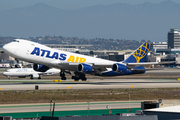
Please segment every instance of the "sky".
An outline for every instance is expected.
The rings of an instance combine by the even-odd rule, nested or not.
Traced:
[[[90,32],[90,33],[83,31],[84,27],[87,27],[85,23],[87,22],[86,19],[81,23],[77,24],[77,26],[72,23],[79,21],[77,17],[77,21],[70,22],[71,20],[63,22],[67,24],[70,23],[68,27],[64,24],[59,24],[61,26],[65,25],[63,29],[63,27],[57,27],[57,31],[51,31],[53,24],[51,26],[48,22],[49,28],[50,29],[44,29],[44,33],[43,34],[43,30],[37,30],[37,28],[41,29],[41,27],[42,23],[37,25],[35,31],[33,27],[34,24],[31,26],[28,26],[28,24],[25,24],[26,20],[21,23],[17,24],[12,24],[15,23],[11,21],[10,24],[8,22],[12,19],[7,19],[4,21],[2,20],[6,19],[1,18],[0,21],[2,21],[0,26],[1,26],[0,32],[2,36],[24,37],[30,37],[49,35],[58,35],[70,37],[77,36],[75,37],[91,38],[95,38],[97,37],[102,38],[125,39],[129,39],[142,40],[142,39],[154,41],[166,41],[167,39],[167,33],[169,29],[175,27],[180,29],[179,25],[179,20],[180,18],[175,15],[173,15],[173,17],[172,22],[165,24],[163,22],[158,20],[164,15],[156,17],[158,19],[152,19],[159,23],[158,26],[153,26],[153,23],[148,30],[151,32],[145,31],[143,31],[149,24],[145,24],[146,22],[145,20],[141,23],[145,25],[138,26],[134,25],[134,21],[130,23],[128,23],[128,27],[123,28],[123,25],[118,23],[116,24],[110,24],[112,23],[104,24],[109,20],[106,20],[106,22],[100,22],[103,24],[99,24],[95,27],[98,32]],[[104,5],[106,6],[112,4],[121,3],[125,3],[133,5],[137,5],[142,4],[146,2],[156,3],[160,3],[168,0],[0,0],[0,12],[15,8],[21,8],[23,7],[32,6],[37,3],[43,3],[49,6],[50,6],[65,10],[75,10],[92,6],[99,5]],[[107,26],[111,27],[112,31],[109,32],[108,29],[105,29],[101,30],[101,28],[105,27]],[[113,22],[117,22],[118,19],[108,19]],[[170,0],[175,2],[180,4],[180,0]],[[131,29],[132,34],[131,35],[127,34],[129,33],[129,29]],[[23,26],[22,29],[17,30],[17,28]],[[66,28],[71,27],[71,32],[67,29]],[[83,28],[79,29],[74,29],[78,27],[76,26],[81,27]],[[95,29],[91,26],[90,27],[91,29]],[[140,31],[144,32],[143,33],[142,35]],[[92,24],[94,24],[94,21],[92,21]],[[95,21],[96,24],[99,21]],[[139,30],[135,29],[137,28],[141,29]],[[159,31],[161,31],[161,34],[159,34]],[[24,27],[23,24],[27,25]],[[43,26],[48,28],[46,25]],[[1,13],[5,13],[7,12],[3,12]],[[72,27],[74,25],[76,27]],[[154,34],[153,36],[150,34]],[[137,31],[135,32],[132,31]]]
[[[139,4],[141,4],[145,2],[159,3],[166,0],[0,0],[0,11],[3,11],[14,8],[19,8],[29,6],[31,6],[37,3],[44,3],[50,6],[51,6],[66,10],[74,10],[86,7],[97,5],[107,5],[117,3],[126,3],[134,5]],[[180,0],[171,0],[177,3],[180,3]]]

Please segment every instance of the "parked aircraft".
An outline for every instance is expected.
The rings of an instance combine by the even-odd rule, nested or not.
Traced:
[[[145,73],[146,70],[154,70],[152,69],[147,69],[142,66],[145,65],[160,64],[162,63],[154,62],[145,62],[146,56],[149,51],[151,44],[146,42],[143,44],[131,54],[128,58],[121,62],[118,62],[96,58],[79,54],[59,50],[51,48],[41,44],[26,40],[20,39],[16,39],[11,42],[3,46],[4,52],[17,59],[35,63],[33,66],[33,70],[40,72],[45,72],[52,67],[61,69],[60,75],[62,80],[66,80],[65,73],[70,73],[70,71],[74,71],[75,76],[72,76],[72,79],[77,80],[81,79],[81,80],[85,81],[87,79],[84,75],[89,74],[101,76],[112,76],[125,75],[136,74]]]
[[[60,72],[60,70],[58,69],[53,69],[53,68],[48,70],[45,72],[38,72],[33,70],[35,69],[31,68],[12,68],[14,69],[9,69],[4,72],[3,71],[3,75],[7,76],[10,80],[12,78],[10,77],[15,77],[24,78],[29,76],[31,79],[36,78],[41,79],[41,76],[48,75],[52,75],[59,74]]]

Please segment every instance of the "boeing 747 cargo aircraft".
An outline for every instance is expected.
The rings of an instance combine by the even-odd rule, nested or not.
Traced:
[[[56,68],[61,69],[60,74],[62,80],[66,80],[65,73],[70,73],[70,71],[74,71],[74,77],[73,75],[71,79],[78,80],[80,79],[84,81],[88,78],[84,75],[89,74],[101,76],[116,76],[121,75],[140,74],[145,73],[146,70],[155,70],[153,69],[147,69],[143,67],[144,65],[161,64],[157,62],[145,62],[145,60],[149,51],[151,44],[146,42],[143,44],[132,53],[128,58],[121,62],[118,62],[96,58],[79,54],[59,50],[51,48],[41,44],[26,40],[20,39],[16,39],[11,42],[3,46],[4,51],[9,55],[17,59],[19,59],[25,61],[35,63],[32,68],[36,71],[41,72],[45,72],[49,69],[52,68]]]

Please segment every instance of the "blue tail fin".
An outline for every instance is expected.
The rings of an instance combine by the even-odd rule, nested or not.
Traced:
[[[146,42],[144,43],[130,55],[127,59],[122,62],[125,63],[134,63],[145,62],[146,56],[147,58],[147,53],[149,52],[151,44]]]

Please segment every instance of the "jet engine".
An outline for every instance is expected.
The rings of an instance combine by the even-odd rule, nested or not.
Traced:
[[[125,65],[116,63],[117,64],[113,64],[112,69],[114,72],[126,72],[127,71],[127,67]]]
[[[91,73],[93,68],[92,67],[92,66],[82,63],[83,64],[79,64],[77,67],[78,72],[87,73]]]
[[[49,68],[50,70],[50,68],[44,65],[37,64],[33,64],[33,68],[35,71],[42,72],[46,72]]]

